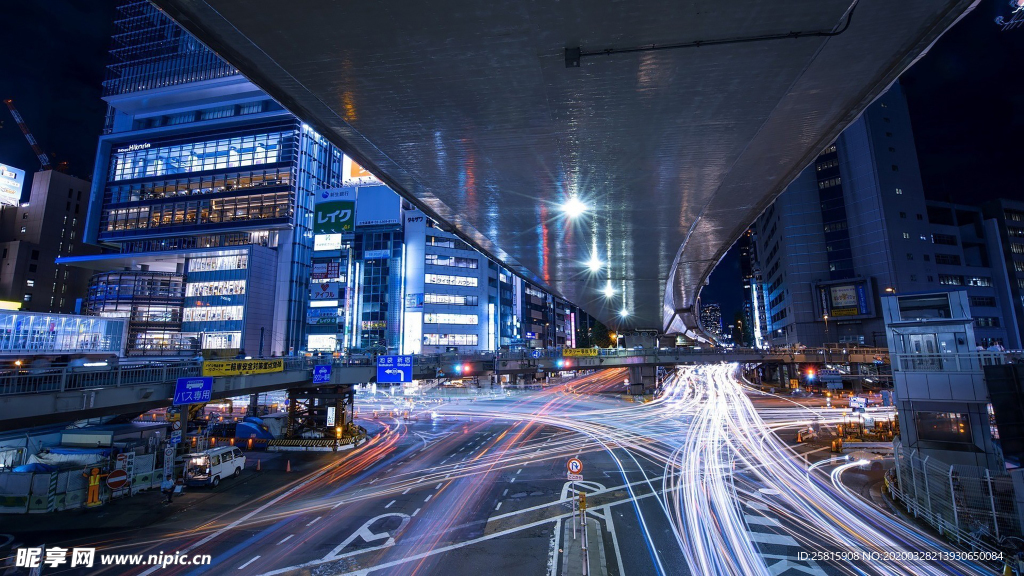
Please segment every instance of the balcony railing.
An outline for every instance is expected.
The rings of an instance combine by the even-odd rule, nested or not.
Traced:
[[[921,354],[901,354],[893,355],[894,370],[908,372],[982,372],[985,366],[1000,365],[1016,361],[1022,358],[1021,353],[1014,353],[990,351],[978,351],[969,353]]]

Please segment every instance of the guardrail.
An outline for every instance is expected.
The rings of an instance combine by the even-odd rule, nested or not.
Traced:
[[[1019,353],[990,351],[978,351],[969,353],[923,354],[898,354],[893,357],[894,370],[909,372],[982,372],[985,366],[998,365],[1024,360],[1024,354]]]
[[[751,358],[791,361],[813,361],[806,358],[816,356],[827,361],[842,361],[854,355],[887,357],[886,349],[860,348],[840,349],[766,350],[743,348],[725,349],[721,348],[699,349],[666,348],[662,349],[596,349],[596,356],[582,356],[579,350],[567,354],[563,349],[463,353],[447,353],[415,356],[414,366],[424,369],[462,363],[491,363],[495,361],[525,363],[563,358],[578,360],[589,358],[611,359],[620,358],[650,358],[656,362],[681,361],[691,358],[695,361],[707,361],[708,357],[720,357],[724,362],[731,357],[740,357],[747,361]],[[173,382],[177,378],[198,376],[202,373],[201,360],[188,360],[131,364],[125,363],[110,367],[73,367],[25,368],[0,372],[0,395],[65,392],[69,391]],[[308,370],[317,365],[329,364],[340,367],[374,365],[373,357],[313,357],[284,357],[284,372]],[[934,364],[921,357],[915,357],[915,366],[942,366],[941,362]],[[939,359],[947,362],[957,360],[947,355]],[[999,354],[985,352],[986,356]]]

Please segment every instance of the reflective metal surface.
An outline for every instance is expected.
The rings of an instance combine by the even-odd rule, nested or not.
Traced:
[[[565,47],[581,47],[583,51],[842,29],[852,7],[850,0],[720,1],[633,0],[629,2],[531,1],[350,2],[251,0],[155,0],[162,8],[291,110],[475,244],[529,278],[535,278],[614,326],[667,327],[678,332],[696,324],[690,311],[698,290],[733,241],[804,166],[973,3],[969,0],[864,0],[858,3],[848,29],[837,36],[788,38],[582,58],[580,68],[566,67]],[[593,208],[576,219],[567,219],[558,206],[574,193]],[[592,274],[584,264],[595,254],[609,265]],[[609,299],[600,292],[610,282],[616,293]]]

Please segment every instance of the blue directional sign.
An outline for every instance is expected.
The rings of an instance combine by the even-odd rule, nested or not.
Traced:
[[[387,355],[377,357],[377,383],[407,383],[412,381],[413,357],[408,355],[403,356]]]
[[[177,379],[173,401],[173,405],[185,405],[194,403],[209,402],[212,396],[212,391],[213,377],[187,377]]]
[[[313,367],[312,377],[313,376],[312,382],[315,384],[329,383],[332,370],[332,365],[319,365]]]

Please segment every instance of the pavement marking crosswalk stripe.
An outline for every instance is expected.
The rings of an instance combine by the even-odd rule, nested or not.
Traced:
[[[510,479],[510,483],[514,483],[516,479],[515,477],[514,477]]]
[[[756,515],[744,515],[744,519],[748,525],[760,525],[774,527],[779,527],[782,525],[778,520],[774,518]]]
[[[309,522],[306,526],[308,527],[312,525],[321,519],[323,517],[318,517],[313,520]]]
[[[385,507],[385,509],[387,509],[391,507],[391,506],[395,504],[396,500],[391,500]]]
[[[410,515],[413,517],[415,517],[421,509],[422,508],[418,508]]]
[[[256,560],[261,557],[258,555],[253,558],[249,560],[249,561],[238,567],[239,570],[246,568],[249,565],[256,561]]]
[[[522,472],[522,468],[521,468],[517,470],[515,474],[517,474],[517,475]]]
[[[791,546],[800,546],[799,542],[790,536],[772,533],[754,532],[748,532],[751,541],[769,544]]]
[[[295,534],[291,534],[287,536],[279,542],[278,541],[278,545],[282,544],[293,537],[294,535]]]

